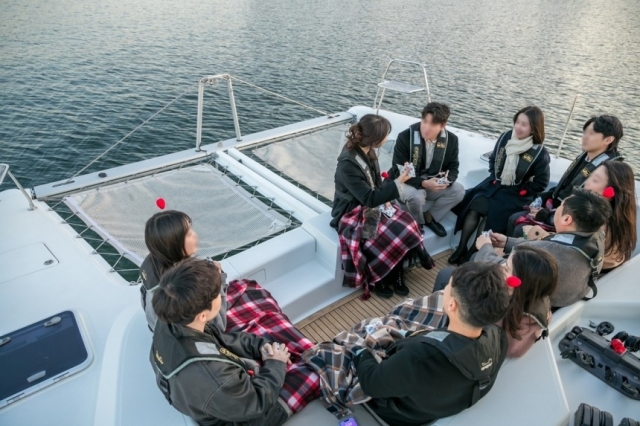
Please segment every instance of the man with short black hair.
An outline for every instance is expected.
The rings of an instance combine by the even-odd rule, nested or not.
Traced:
[[[289,355],[286,345],[279,343],[271,343],[259,336],[241,332],[223,333],[209,323],[219,312],[221,303],[220,290],[221,285],[220,272],[212,262],[191,258],[179,263],[165,272],[152,299],[152,304],[159,320],[155,326],[150,358],[159,388],[171,405],[184,414],[194,419],[199,425],[218,426],[236,426],[283,425],[290,416],[290,409],[279,397],[285,378]],[[265,361],[261,368],[255,360]]]
[[[591,289],[594,297],[597,293],[595,282],[602,266],[606,238],[601,230],[612,212],[610,203],[600,195],[593,192],[575,188],[571,196],[565,198],[554,213],[556,234],[548,234],[541,230],[537,231],[539,240],[528,241],[523,238],[513,238],[497,233],[490,234],[493,247],[503,248],[509,253],[515,244],[530,244],[548,251],[556,258],[558,266],[558,284],[550,299],[552,307],[562,307],[570,305],[582,299],[589,300],[585,298]],[[478,262],[495,261],[498,257],[489,243],[481,247],[474,260]]]
[[[507,352],[507,338],[503,330],[495,325],[507,312],[509,297],[502,268],[494,264],[467,263],[455,270],[444,291],[443,309],[450,320],[446,329],[416,332],[396,343],[394,348],[387,352],[387,357],[378,363],[368,350],[361,350],[354,360],[358,379],[364,393],[373,398],[369,404],[376,414],[389,424],[400,426],[419,425],[456,414],[471,406],[488,393],[493,385]]]
[[[459,148],[457,136],[445,129],[450,113],[449,107],[443,103],[431,102],[423,108],[421,121],[412,125],[398,134],[395,144],[392,165],[389,171],[390,178],[394,179],[400,175],[397,165],[413,164],[416,176],[401,185],[400,200],[418,223],[427,227],[440,237],[447,235],[444,227],[439,223],[451,209],[464,198],[464,187],[456,181],[459,171]],[[427,209],[425,205],[427,201],[433,201],[433,205]]]
[[[523,236],[523,227],[529,222],[519,218],[528,217],[543,222],[552,230],[554,225],[554,215],[548,213],[552,209],[557,208],[566,197],[570,196],[574,188],[581,186],[593,170],[606,161],[622,161],[623,158],[618,151],[618,144],[623,135],[623,125],[617,117],[610,115],[593,116],[587,120],[583,127],[582,145],[583,153],[576,157],[560,179],[557,186],[544,192],[539,195],[542,200],[542,205],[540,209],[533,209],[528,212],[518,212],[508,218],[507,236],[519,237]]]

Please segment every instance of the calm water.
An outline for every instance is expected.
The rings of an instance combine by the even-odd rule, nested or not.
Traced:
[[[196,80],[204,74],[227,72],[326,110],[341,111],[357,104],[370,105],[380,76],[389,58],[398,57],[428,62],[433,99],[448,102],[452,108],[451,125],[496,135],[508,128],[512,114],[526,104],[538,104],[545,112],[548,145],[558,144],[575,94],[581,95],[566,141],[565,157],[577,155],[582,124],[589,115],[607,112],[619,116],[625,127],[622,149],[636,170],[640,172],[640,93],[640,0],[492,0],[338,1],[230,0],[226,1],[110,0],[0,0],[0,162],[7,162],[26,187],[68,177],[180,93],[190,91],[90,171],[192,147],[195,143]],[[236,93],[243,134],[310,118],[316,115],[238,85]],[[205,144],[233,136],[233,128],[222,86],[206,98]],[[394,95],[387,98],[385,108],[417,116],[424,101],[421,97]]]

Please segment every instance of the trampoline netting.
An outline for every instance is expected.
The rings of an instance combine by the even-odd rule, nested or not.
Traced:
[[[341,151],[346,139],[345,135],[351,123],[342,123],[338,125],[285,140],[266,144],[251,150],[250,153],[292,180],[303,185],[313,192],[330,201],[333,200],[334,190],[334,176],[337,158]],[[378,152],[381,170],[388,170],[391,164],[394,141],[389,140]]]
[[[210,164],[201,164],[78,193],[65,197],[64,201],[86,224],[120,252],[140,264],[148,252],[144,242],[144,226],[148,218],[159,211],[154,202],[161,196],[166,202],[166,208],[185,212],[192,218],[193,226],[199,237],[199,256],[217,256],[245,246],[288,228],[292,222],[259,200]]]

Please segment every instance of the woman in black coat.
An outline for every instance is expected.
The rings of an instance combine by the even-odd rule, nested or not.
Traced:
[[[550,156],[542,144],[545,136],[544,125],[544,115],[537,106],[530,106],[522,109],[515,114],[513,119],[514,127],[500,136],[489,159],[489,177],[475,187],[467,190],[464,199],[453,211],[458,215],[455,232],[462,230],[459,246],[449,259],[449,263],[459,264],[468,258],[467,246],[470,238],[475,233],[480,234],[485,228],[500,233],[505,233],[509,216],[521,210],[532,202],[537,194],[545,190],[550,180]]]
[[[434,265],[423,246],[421,229],[410,214],[391,204],[399,197],[403,183],[409,179],[408,171],[404,171],[396,180],[382,180],[375,149],[380,147],[386,142],[391,126],[387,119],[379,115],[367,114],[349,129],[345,146],[338,160],[335,176],[335,192],[333,204],[331,226],[338,229],[344,273],[344,284],[353,287],[364,287],[364,298],[369,298],[370,286],[375,285],[375,292],[381,297],[391,297],[394,292],[405,297],[410,292],[404,281],[403,260],[410,251],[415,250],[423,266],[429,269]]]

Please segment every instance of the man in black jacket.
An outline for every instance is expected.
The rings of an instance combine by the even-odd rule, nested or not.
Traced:
[[[287,347],[281,343],[270,343],[256,335],[241,332],[223,333],[209,323],[218,313],[221,303],[220,291],[221,280],[219,271],[213,263],[196,259],[188,259],[171,268],[163,274],[158,288],[153,295],[152,303],[159,320],[156,324],[150,358],[159,388],[172,406],[182,413],[193,418],[199,425],[216,426],[280,426],[286,422],[290,414],[289,407],[278,397],[284,382],[289,355]],[[264,365],[258,368],[257,359],[263,359]]]
[[[378,363],[368,350],[361,350],[354,360],[359,382],[365,394],[373,398],[368,404],[384,421],[395,426],[407,426],[420,425],[441,418],[454,415],[471,406],[489,392],[495,381],[499,370],[506,356],[508,342],[504,331],[494,324],[506,315],[509,299],[502,266],[485,263],[467,263],[455,270],[445,290],[443,308],[449,319],[449,323],[446,329],[414,333],[387,349],[387,358]]]
[[[589,118],[583,126],[583,134],[581,142],[583,152],[575,158],[563,175],[556,186],[539,195],[543,203],[540,209],[533,209],[528,212],[519,212],[512,215],[508,218],[507,236],[519,238],[523,236],[523,224],[516,224],[517,219],[528,214],[553,227],[553,214],[549,214],[551,209],[558,207],[564,199],[570,196],[575,187],[581,187],[590,174],[600,165],[607,161],[622,161],[623,158],[618,151],[618,144],[623,135],[623,125],[617,117],[610,115],[602,115]],[[538,213],[544,209],[539,216]]]
[[[389,173],[393,179],[401,175],[397,165],[413,164],[416,176],[404,184],[399,198],[418,223],[427,227],[440,237],[446,236],[446,231],[440,222],[449,211],[464,198],[464,187],[456,181],[459,171],[459,149],[457,136],[445,129],[450,113],[449,107],[443,103],[431,102],[422,110],[422,120],[399,134],[396,140],[391,169]],[[433,205],[428,210],[425,206],[427,201],[433,201]]]

